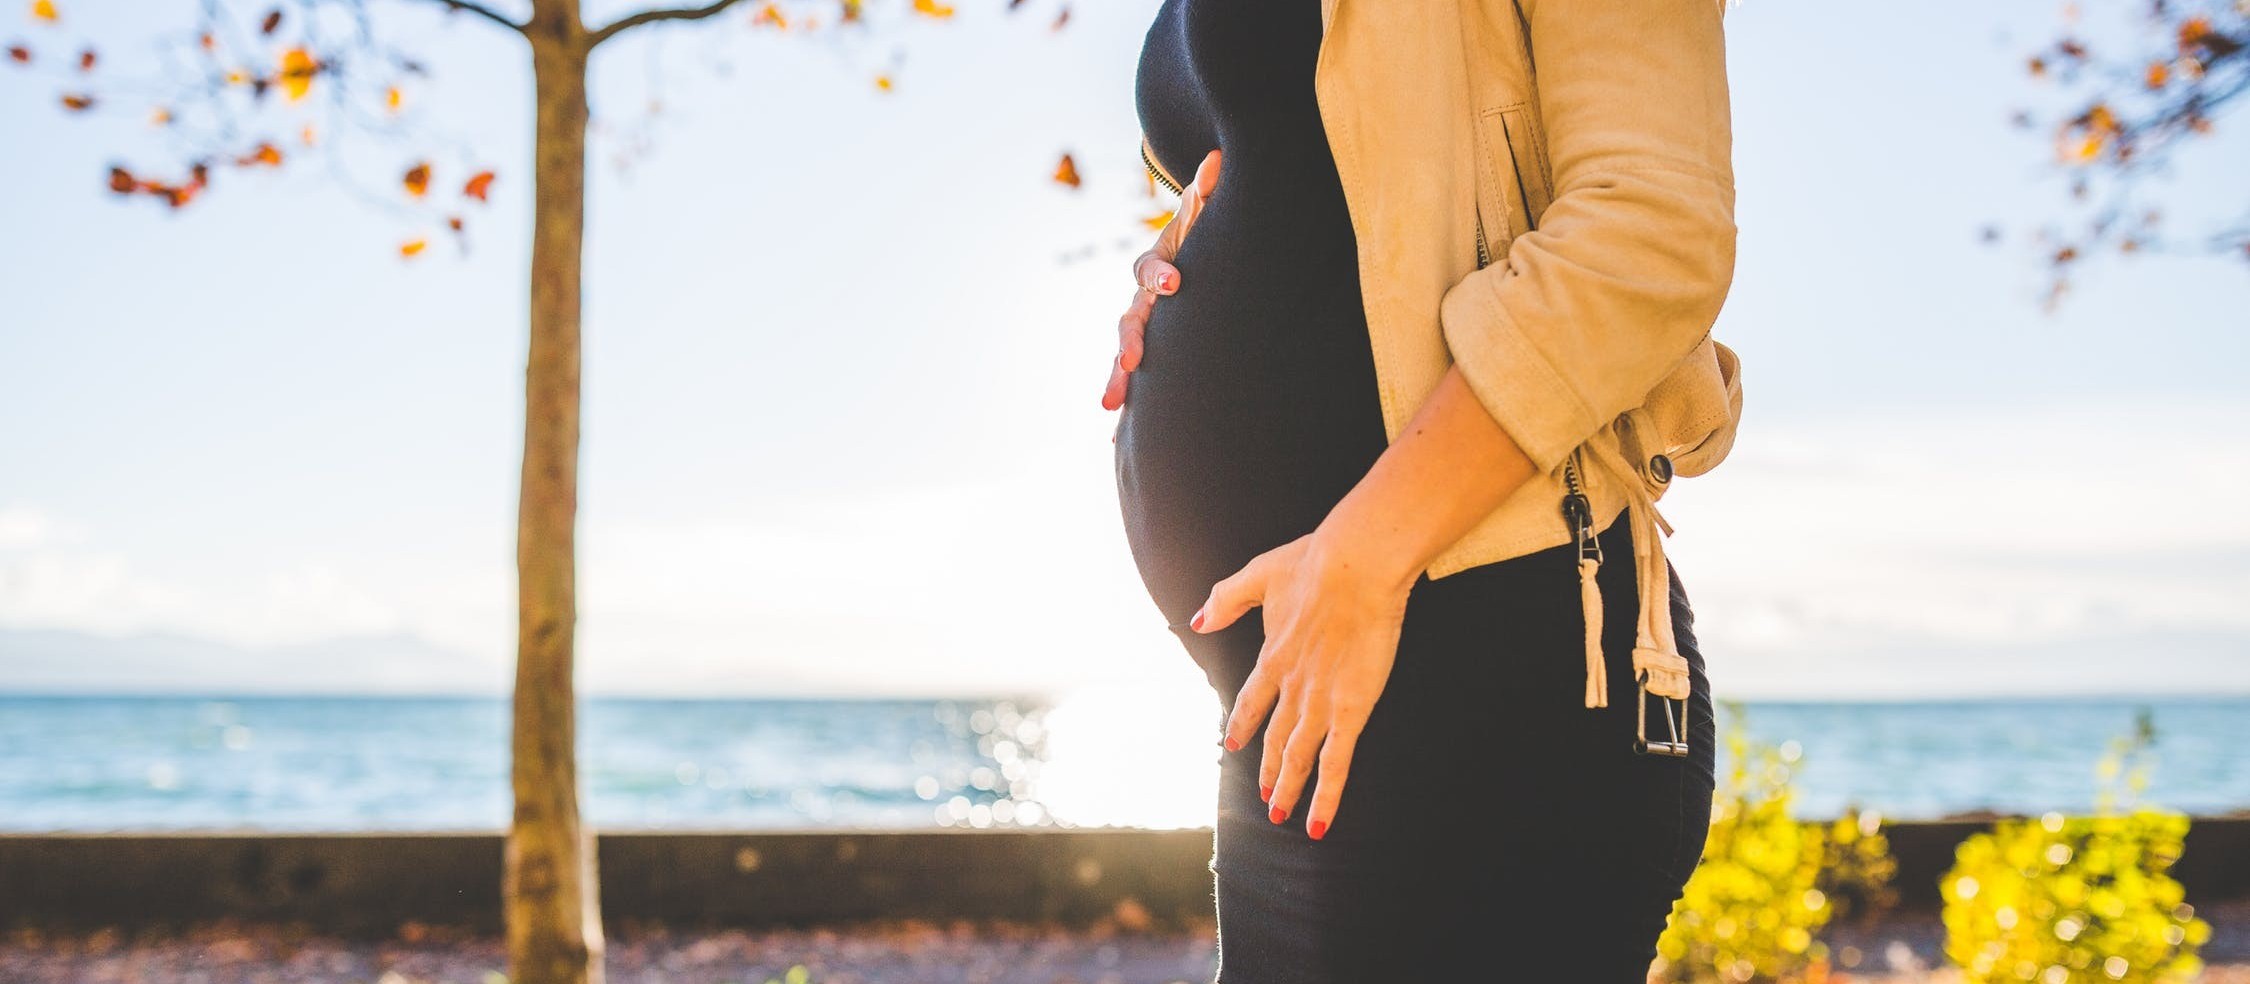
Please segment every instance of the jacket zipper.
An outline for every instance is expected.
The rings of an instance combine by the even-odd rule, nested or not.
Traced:
[[[1486,236],[1480,215],[1475,224],[1475,234],[1476,262],[1479,269],[1489,266],[1492,261]]]
[[[1600,545],[1593,528],[1592,510],[1589,498],[1584,493],[1577,467],[1579,451],[1574,449],[1564,462],[1563,475],[1567,490],[1561,504],[1562,514],[1571,531],[1574,543],[1581,558],[1594,559],[1598,564],[1601,559]]]
[[[1149,175],[1162,187],[1174,195],[1183,194],[1183,186],[1172,178],[1157,164],[1145,139],[1144,138],[1139,147],[1140,156]]]

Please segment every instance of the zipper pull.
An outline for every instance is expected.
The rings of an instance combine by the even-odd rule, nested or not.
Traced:
[[[1575,471],[1566,466],[1566,478],[1572,490],[1562,499],[1562,513],[1572,532],[1585,626],[1584,648],[1586,673],[1585,706],[1595,708],[1608,706],[1606,662],[1601,647],[1603,628],[1603,609],[1597,577],[1603,557],[1600,543],[1593,528],[1591,503],[1578,488]]]

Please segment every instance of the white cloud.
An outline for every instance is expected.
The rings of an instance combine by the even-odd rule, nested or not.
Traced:
[[[50,516],[41,510],[22,504],[0,505],[0,550],[27,549],[68,539],[72,532],[58,525]]]

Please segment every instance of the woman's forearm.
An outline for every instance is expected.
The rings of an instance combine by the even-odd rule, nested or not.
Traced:
[[[1409,587],[1430,563],[1533,477],[1535,465],[1481,405],[1457,367],[1449,370],[1416,414],[1368,472],[1328,515],[1314,535],[1320,553],[1334,563],[1361,568],[1350,573],[1402,588]]]

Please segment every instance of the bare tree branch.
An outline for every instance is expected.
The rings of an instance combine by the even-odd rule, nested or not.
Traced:
[[[473,0],[429,0],[454,12],[464,12],[480,17],[520,34],[525,30],[523,25]]]
[[[705,19],[716,15],[737,4],[740,0],[715,0],[701,7],[647,10],[621,18],[593,32],[589,39],[589,47],[595,46],[615,35],[635,27],[654,22],[676,20],[689,21]]]

